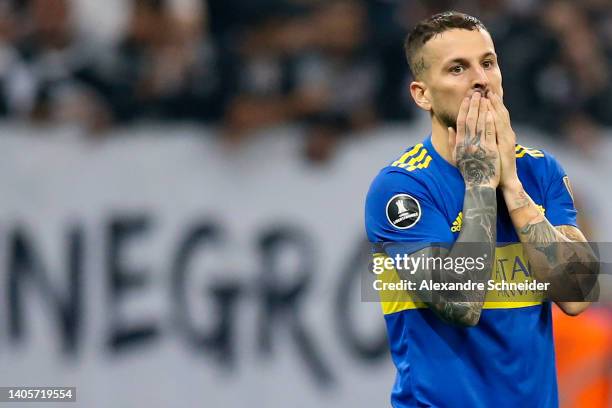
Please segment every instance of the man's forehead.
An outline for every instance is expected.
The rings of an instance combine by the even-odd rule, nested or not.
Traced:
[[[430,62],[442,63],[457,59],[480,57],[487,53],[495,53],[494,44],[488,32],[484,30],[451,29],[436,35],[426,43],[422,49],[426,57]]]

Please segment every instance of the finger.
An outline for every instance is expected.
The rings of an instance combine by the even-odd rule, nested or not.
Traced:
[[[470,102],[470,98],[466,96],[463,100],[458,113],[456,130],[457,128],[456,137],[459,141],[459,142],[463,142],[465,136],[466,124],[466,120]]]
[[[485,142],[485,132],[486,116],[488,109],[487,107],[489,102],[487,98],[481,97],[479,109],[478,114],[478,119],[477,124],[476,133],[480,138],[483,143]]]
[[[491,96],[490,100],[493,116],[495,122],[495,126],[497,131],[504,129],[505,123],[505,108],[501,100],[497,94],[491,92]]]
[[[494,110],[498,115],[499,116],[503,116],[501,117],[508,115],[509,117],[509,114],[500,96],[494,92],[490,92],[490,99]]]
[[[489,109],[486,113],[485,124],[485,140],[488,145],[492,145],[497,143],[496,136],[497,135],[495,125],[493,114]]]
[[[457,140],[457,134],[453,128],[452,127],[448,127],[448,141],[449,149],[451,160],[454,165],[455,162],[455,151]]]
[[[481,97],[479,92],[474,92],[471,98],[469,108],[466,119],[467,133],[466,138],[470,144],[475,143],[474,137],[476,134],[476,130]]]

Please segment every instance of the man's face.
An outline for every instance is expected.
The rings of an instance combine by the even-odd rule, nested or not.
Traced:
[[[487,91],[492,91],[503,97],[501,72],[498,65],[493,42],[488,32],[481,30],[452,29],[437,35],[426,43],[421,51],[427,68],[424,72],[422,80],[426,87],[425,94],[430,101],[432,114],[436,117],[438,121],[448,127],[456,128],[456,120],[463,98],[478,90],[485,95]]]

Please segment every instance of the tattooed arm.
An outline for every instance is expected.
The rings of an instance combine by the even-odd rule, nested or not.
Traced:
[[[490,91],[489,97],[493,114],[501,163],[501,175],[500,186],[514,226],[520,240],[523,244],[533,272],[536,279],[551,284],[548,292],[564,312],[571,315],[579,314],[588,307],[589,302],[569,302],[565,300],[582,300],[590,298],[598,292],[597,277],[599,270],[599,262],[580,230],[571,226],[553,227],[526,193],[517,175],[515,150],[516,136],[510,124],[510,115],[500,96]]]
[[[442,248],[427,248],[410,256],[440,257],[445,260],[449,258],[453,260],[461,258],[465,259],[482,257],[484,261],[484,269],[466,270],[463,274],[434,268],[430,269],[422,268],[412,275],[397,270],[401,278],[414,281],[416,276],[420,280],[444,283],[479,282],[485,282],[491,277],[495,254],[497,210],[496,188],[499,182],[500,172],[500,161],[497,149],[492,115],[488,113],[489,101],[476,91],[471,98],[466,97],[461,105],[457,120],[457,132],[452,128],[448,129],[449,145],[452,156],[452,161],[458,168],[464,179],[466,188],[464,198],[462,230],[457,240],[450,250]],[[425,293],[417,291],[417,296],[423,301],[444,321],[462,326],[473,326],[478,323],[487,290],[463,291]]]
[[[418,289],[422,280],[445,284],[466,282],[470,280],[474,282],[486,282],[492,274],[494,255],[496,231],[496,212],[497,208],[495,188],[479,185],[466,188],[463,211],[464,215],[462,229],[459,237],[451,249],[429,247],[410,255],[411,257],[440,258],[445,262],[449,258],[459,259],[484,257],[484,268],[480,270],[476,269],[468,270],[461,274],[439,269],[429,269],[422,267],[412,274],[404,270],[397,269],[401,279],[415,282]],[[473,326],[478,323],[487,290],[433,292],[416,290],[416,296],[425,303],[444,321],[461,326]]]
[[[590,303],[582,300],[589,299],[598,292],[597,277],[599,270],[599,261],[580,230],[572,226],[565,226],[553,227],[527,194],[518,180],[501,188],[514,226],[524,247],[532,268],[532,272],[537,280],[551,283],[549,292],[559,306],[566,314],[577,315],[586,309]]]

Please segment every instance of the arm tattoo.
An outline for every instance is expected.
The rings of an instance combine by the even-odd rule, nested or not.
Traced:
[[[528,196],[527,195],[524,191],[519,191],[516,198],[515,196],[513,199],[514,203],[514,210],[522,208],[530,205],[530,201]]]
[[[520,230],[521,236],[532,245],[534,249],[544,254],[550,263],[557,263],[558,259],[557,250],[559,246],[555,243],[559,241],[556,230],[545,220],[532,224],[528,224]]]
[[[466,190],[464,202],[464,221],[472,221],[482,229],[474,231],[468,228],[464,229],[464,233],[459,236],[468,242],[489,242],[495,244],[496,238],[496,228],[497,202],[495,189],[482,187],[476,187]],[[482,241],[482,233],[484,233],[486,239]]]
[[[459,279],[463,281],[470,280],[477,282],[483,282],[490,278],[492,272],[496,242],[497,204],[496,189],[489,187],[473,187],[466,190],[464,201],[464,225],[457,241],[458,245],[454,245],[450,252],[449,257],[474,257],[483,256],[487,263],[486,267],[482,271],[475,270],[466,271]],[[459,322],[465,325],[473,325],[478,322],[486,294],[486,290],[481,291],[470,291],[453,294],[452,298],[447,302],[440,304],[436,308],[440,317],[444,320],[454,322]],[[458,279],[456,274],[450,276],[446,273],[445,279]]]
[[[482,303],[476,302],[448,302],[435,305],[438,314],[442,320],[453,323],[462,322],[470,323],[473,322],[478,322],[481,313]],[[472,324],[464,324],[468,326]]]
[[[580,232],[573,231],[576,227],[569,227],[556,229],[545,219],[541,221],[526,225],[518,231],[520,239],[524,246],[536,279],[550,283],[549,297],[556,301],[584,301],[596,287],[599,270],[599,260]]]
[[[464,222],[461,233],[455,244],[447,253],[433,255],[433,248],[427,248],[410,256],[420,256],[421,252],[429,256],[439,256],[443,258],[452,258],[483,257],[485,261],[485,267],[481,270],[475,269],[466,271],[462,274],[441,270],[430,270],[423,268],[413,275],[399,271],[402,279],[413,280],[418,279],[417,289],[421,280],[429,280],[442,283],[459,283],[468,281],[477,282],[484,282],[491,277],[493,265],[496,239],[497,205],[496,193],[494,188],[477,186],[466,190],[464,201]],[[457,291],[451,291],[431,293],[417,291],[417,296],[422,300],[444,321],[462,326],[472,326],[478,323],[487,290]]]

